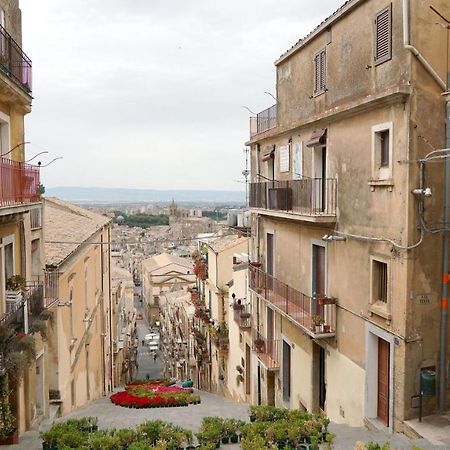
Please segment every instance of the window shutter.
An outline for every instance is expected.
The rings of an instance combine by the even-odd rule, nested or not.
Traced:
[[[326,53],[324,49],[314,56],[314,94],[319,94],[325,91],[326,87]]]
[[[380,64],[391,59],[392,55],[392,3],[390,5],[378,13],[375,17],[375,53],[374,58],[376,64]]]

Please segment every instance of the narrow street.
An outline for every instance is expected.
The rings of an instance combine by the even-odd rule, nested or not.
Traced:
[[[146,318],[142,307],[141,296],[141,287],[135,287],[135,291],[138,295],[134,295],[134,305],[137,311],[142,317],[142,319],[136,321],[137,334],[138,338],[138,348],[137,363],[138,365],[135,379],[153,378],[157,378],[163,375],[164,368],[160,350],[158,351],[156,361],[154,359],[154,352],[151,352],[145,342],[143,343],[145,335],[151,331]]]

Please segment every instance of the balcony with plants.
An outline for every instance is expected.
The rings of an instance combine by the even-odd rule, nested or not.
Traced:
[[[308,296],[275,278],[271,275],[256,267],[250,265],[249,270],[249,283],[250,289],[263,299],[268,302],[279,312],[284,315],[297,325],[307,334],[316,339],[325,339],[335,336],[336,330],[336,299],[322,295],[316,294],[312,296]]]
[[[256,353],[259,360],[266,368],[268,370],[280,370],[280,362],[278,344],[278,340],[265,337],[261,332],[254,328],[252,335],[252,341],[253,349]]]
[[[252,324],[252,319],[250,309],[250,304],[244,304],[241,299],[236,299],[234,292],[232,295],[233,303],[232,301],[233,316],[234,320],[237,324],[241,330],[251,329]]]

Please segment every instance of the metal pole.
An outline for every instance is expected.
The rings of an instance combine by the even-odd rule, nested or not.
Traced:
[[[446,385],[446,376],[447,370],[446,366],[447,356],[447,327],[448,305],[449,264],[449,248],[450,246],[449,233],[447,229],[450,225],[450,158],[445,158],[444,197],[444,224],[442,256],[442,285],[441,308],[440,335],[439,381],[439,409],[441,412],[445,411],[446,395],[445,397]],[[446,93],[446,148],[450,148],[450,93]],[[450,73],[449,75],[449,86],[450,84]]]

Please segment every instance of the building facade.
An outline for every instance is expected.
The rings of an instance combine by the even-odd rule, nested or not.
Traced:
[[[446,299],[441,302],[443,252],[442,247],[444,189],[443,174],[445,159],[430,161],[431,151],[450,147],[445,138],[445,110],[448,73],[448,38],[446,27],[438,24],[450,14],[449,4],[446,0],[418,1],[350,0],[276,61],[277,103],[250,120],[251,175],[250,204],[252,215],[252,239],[249,281],[253,306],[253,351],[256,357],[251,390],[252,401],[315,411],[322,410],[334,421],[355,425],[369,423],[388,430],[405,431],[404,421],[418,416],[421,377],[425,369],[446,381],[447,375],[438,368],[448,366],[448,347],[442,358],[439,330]],[[437,410],[438,394],[423,400],[426,414]],[[444,389],[449,406],[448,383]]]
[[[48,354],[44,336],[49,317],[45,309],[43,266],[42,212],[40,174],[39,167],[25,162],[30,156],[25,154],[25,142],[24,117],[31,111],[32,95],[31,73],[32,63],[22,49],[22,34],[21,11],[17,0],[0,0],[0,210],[0,326],[3,335],[12,329],[18,335],[29,335],[34,341],[35,356],[15,380],[10,372],[9,389],[9,405],[15,421],[14,427],[21,433],[39,423],[48,413],[47,383],[45,378],[44,369]],[[11,366],[10,354],[6,345],[0,349],[0,382],[3,387],[8,382],[8,370]]]
[[[191,260],[187,258],[183,258],[167,253],[162,253],[142,261],[142,291],[144,306],[149,324],[154,325],[159,319],[159,298],[162,293],[172,290],[174,283],[179,287],[187,287],[192,286],[195,282],[195,276],[193,272],[193,265]]]
[[[45,259],[48,278],[52,277],[52,285],[57,300],[49,306],[54,315],[48,338],[49,355],[47,371],[49,388],[53,404],[57,410],[54,415],[63,415],[100,397],[111,391],[114,383],[113,362],[112,305],[110,283],[110,219],[87,210],[55,198],[45,198],[44,204],[45,248]]]

